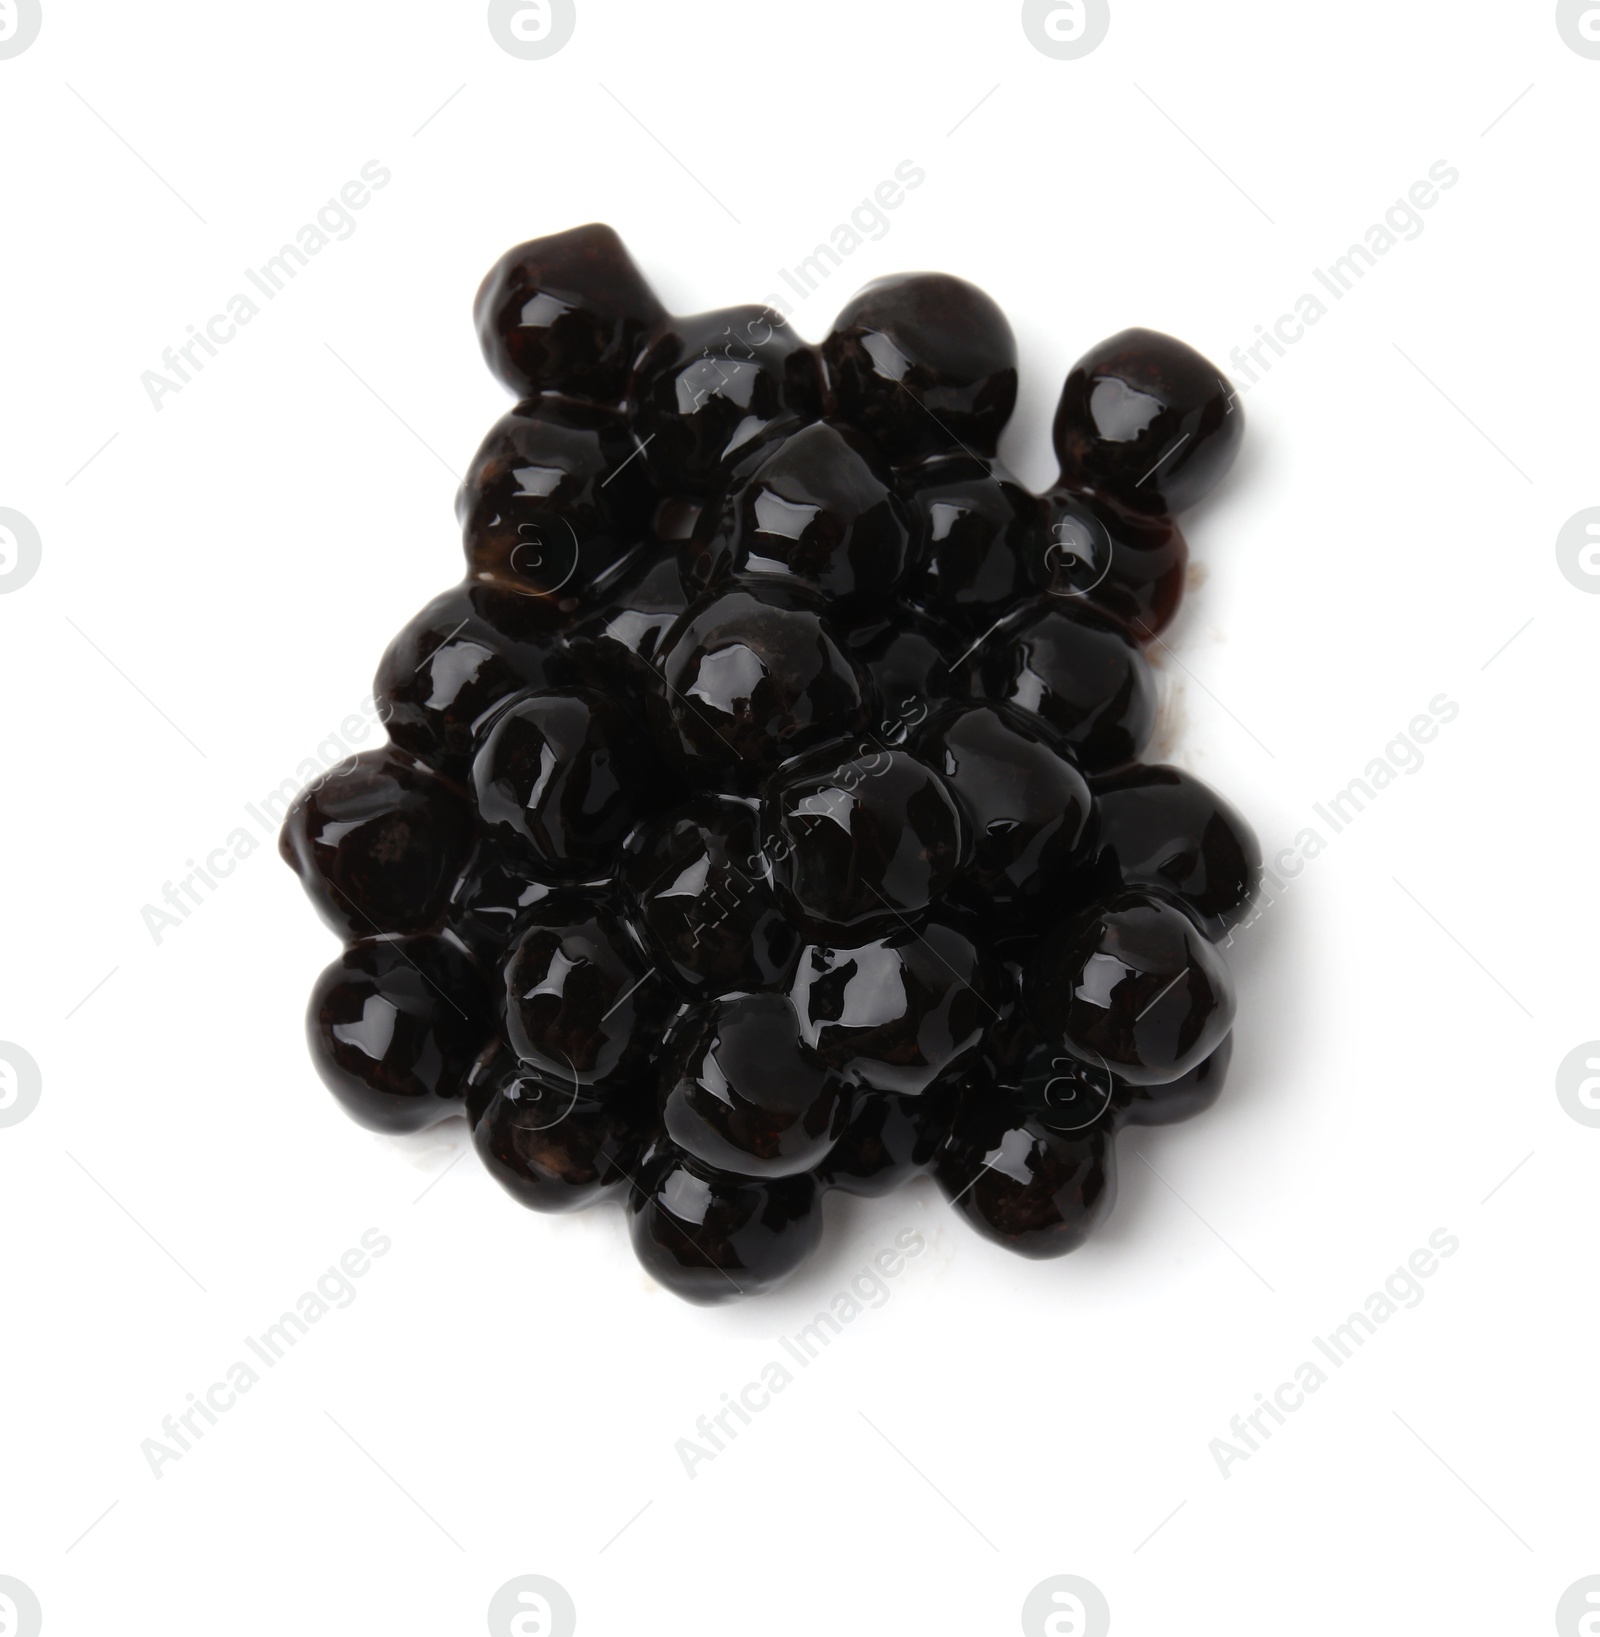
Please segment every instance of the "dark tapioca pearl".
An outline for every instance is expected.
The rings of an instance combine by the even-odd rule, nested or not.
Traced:
[[[1014,1092],[984,1087],[981,1094],[968,1095],[935,1161],[934,1174],[943,1193],[978,1232],[1006,1248],[1031,1258],[1051,1258],[1075,1250],[1109,1214],[1115,1199],[1114,1136],[1101,1124],[1071,1134],[1054,1132],[1027,1116]]]
[[[657,503],[651,477],[627,422],[612,412],[563,399],[545,398],[525,402],[498,421],[475,456],[456,501],[471,575],[553,602],[562,610],[576,608],[591,587],[618,564],[641,539]]]
[[[692,778],[750,793],[783,761],[819,743],[862,730],[870,718],[871,683],[862,665],[839,644],[823,614],[822,602],[802,588],[773,584],[714,593],[689,608],[665,640],[656,662],[664,686],[648,705],[657,746]]]
[[[602,224],[591,224],[524,243],[507,252],[485,278],[473,308],[477,330],[489,368],[521,399],[555,391],[611,406],[622,403],[632,369],[648,335],[668,317],[614,230]]]
[[[788,978],[800,947],[800,937],[781,914],[767,875],[753,803],[737,798],[705,793],[658,819],[647,822],[629,838],[625,874],[639,926],[652,950],[690,991],[718,993],[770,987]]]
[[[1018,611],[984,643],[974,663],[986,697],[1037,714],[1054,730],[1080,769],[1091,773],[1112,769],[1136,760],[1154,729],[1157,704],[1155,681],[1142,652],[1122,628],[1089,608],[1044,597]]]
[[[402,754],[386,747],[361,753],[340,764],[297,797],[287,813],[280,836],[280,853],[298,875],[323,919],[346,940],[430,930],[441,920],[448,896],[474,845],[471,811],[460,792]]]
[[[1092,1129],[1113,1130],[1130,1089],[1102,1066],[1084,1063],[1053,1042],[1041,1040],[1029,1029],[1009,1054],[1017,1059],[1000,1067],[1005,1084],[1012,1088],[1019,1108],[1034,1125],[1059,1135],[1087,1134]]]
[[[511,942],[520,934],[529,911],[559,889],[557,884],[537,877],[521,851],[510,852],[491,841],[482,842],[452,891],[447,913],[447,925],[462,943],[489,969],[497,971]]]
[[[522,849],[535,869],[573,882],[609,875],[623,839],[641,810],[650,806],[658,778],[648,749],[617,704],[590,689],[528,694],[512,702],[495,717],[472,766],[479,817],[498,843]]]
[[[1070,919],[1043,940],[1025,973],[1024,1000],[1031,1019],[1045,1037],[1085,1063],[1137,1085],[1156,1085],[1177,1079],[1216,1050],[1232,1024],[1235,1006],[1232,980],[1219,954],[1182,910],[1148,895],[1131,891]]]
[[[962,1094],[959,1081],[938,1082],[919,1095],[903,1095],[892,1092],[865,1092],[858,1094],[855,1111],[844,1133],[817,1171],[818,1183],[858,1196],[878,1198],[929,1169],[951,1126]]]
[[[458,779],[469,773],[476,727],[493,708],[510,695],[531,687],[558,686],[570,680],[570,665],[561,645],[561,616],[549,603],[481,582],[467,581],[436,597],[405,628],[384,653],[374,683],[374,697],[392,741],[411,754]]]
[[[1094,781],[1096,819],[1088,876],[1103,896],[1124,888],[1136,888],[1176,900],[1211,939],[1218,940],[1242,918],[1259,888],[1262,874],[1261,848],[1250,826],[1228,802],[1198,779],[1174,767],[1139,765]]]
[[[910,523],[887,470],[876,467],[874,455],[850,432],[826,422],[814,422],[779,444],[723,507],[726,525],[711,548],[713,578],[725,553],[728,572],[746,581],[773,577],[801,582],[826,599],[835,618],[845,622],[868,616],[886,604],[908,563]]]
[[[985,461],[961,455],[901,472],[901,483],[908,488],[913,516],[913,568],[906,591],[972,638],[987,632],[1004,614],[1034,591],[1028,565],[1036,555],[1043,555],[1044,521],[1040,500]]]
[[[645,1087],[600,1101],[581,1095],[578,1088],[539,1076],[502,1049],[474,1078],[482,1081],[469,1087],[467,1109],[476,1150],[490,1174],[519,1202],[541,1212],[570,1212],[630,1186],[654,1130],[654,1106]]]
[[[743,1176],[780,1177],[809,1171],[822,1161],[847,1125],[852,1088],[800,1039],[799,1021],[789,1000],[781,994],[735,994],[687,1015],[667,1056],[661,1087],[662,1128],[679,1149],[708,1165]]]
[[[1231,468],[1244,433],[1243,407],[1221,372],[1187,344],[1153,331],[1132,328],[1101,342],[1075,364],[1066,379],[1052,433],[1065,484],[1102,489],[1124,504],[1145,511],[1180,511],[1197,503]]]
[[[652,663],[666,634],[688,606],[675,555],[646,545],[620,576],[598,590],[592,599],[596,609],[578,620],[566,639],[576,677],[586,687],[600,689],[635,713],[642,713],[649,689],[659,683]]]
[[[943,895],[962,862],[967,841],[958,806],[938,775],[903,749],[858,749],[850,744],[819,749],[783,768],[768,785],[762,800],[762,832],[778,895],[790,915],[814,937],[851,943],[885,935],[921,915]]]
[[[964,812],[972,838],[971,860],[961,878],[975,904],[1009,919],[1029,917],[1059,890],[1076,867],[1091,808],[1090,792],[1082,775],[1064,754],[1052,732],[1034,717],[1002,705],[977,705],[954,708],[933,719],[912,745],[941,774]]]
[[[493,1016],[483,977],[469,957],[446,939],[427,936],[369,942],[350,947],[322,973],[313,991],[306,1019],[311,1055],[321,1077],[352,1118],[371,1129],[393,1133],[418,1132],[460,1111],[469,1071],[493,1033]]]
[[[955,1073],[981,1050],[987,1028],[1000,1016],[994,972],[970,938],[953,927],[932,921],[919,932],[901,928],[888,937],[851,948],[811,946],[802,953],[791,992],[803,1040],[837,1068],[872,1088],[915,1096],[928,1090],[938,1079]]]
[[[762,428],[750,441],[728,457],[707,490],[690,529],[679,537],[679,567],[685,590],[692,598],[726,585],[731,573],[731,542],[738,526],[735,500],[753,476],[777,449],[809,423],[801,417],[792,414],[780,417]]]
[[[844,640],[872,678],[878,714],[868,733],[873,743],[901,746],[920,729],[933,711],[956,696],[955,667],[967,645],[956,632],[919,608],[902,603],[893,615],[849,632]]]
[[[1182,601],[1187,579],[1188,547],[1177,524],[1170,516],[1138,512],[1119,505],[1105,495],[1058,487],[1043,498],[1044,527],[1033,539],[1028,559],[1033,584],[1054,597],[1083,604],[1113,618],[1141,643],[1149,642],[1172,622]]]
[[[837,409],[842,417],[861,426],[895,461],[954,451],[992,457],[1017,395],[1016,344],[1010,325],[995,302],[973,284],[946,274],[917,273],[891,276],[871,282],[845,304],[822,348]]]
[[[1116,1095],[1116,1110],[1123,1123],[1134,1126],[1157,1126],[1177,1123],[1204,1112],[1215,1103],[1223,1087],[1233,1050],[1233,1036],[1231,1031],[1208,1057],[1173,1081],[1152,1086],[1120,1085]]]
[[[645,1070],[679,1001],[667,980],[648,962],[607,894],[563,892],[534,905],[503,969],[507,1038],[520,1060],[553,1081],[591,1088],[612,1088]]]
[[[774,1288],[796,1270],[821,1240],[822,1223],[815,1181],[807,1175],[760,1179],[719,1173],[663,1143],[647,1158],[626,1203],[633,1245],[642,1265],[657,1281],[682,1298],[700,1305],[715,1305]]]
[[[651,343],[634,382],[635,425],[657,478],[664,488],[702,495],[715,485],[726,463],[783,417],[794,414],[809,418],[820,414],[821,382],[818,358],[779,314],[761,306],[739,306],[670,320]]]

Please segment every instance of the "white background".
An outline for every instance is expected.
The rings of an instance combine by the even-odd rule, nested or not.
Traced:
[[[1594,954],[1593,600],[1561,576],[1556,534],[1600,495],[1595,463],[1596,63],[1564,45],[1549,4],[1116,0],[1106,43],[1078,62],[1037,52],[1012,5],[580,1],[572,43],[548,61],[516,61],[491,39],[481,6],[46,3],[38,42],[0,67],[0,500],[41,532],[43,567],[0,605],[6,760],[0,1031],[42,1066],[39,1108],[0,1135],[0,1570],[34,1589],[50,1633],[474,1633],[504,1581],[537,1572],[566,1586],[584,1632],[1010,1632],[1037,1582],[1075,1573],[1102,1589],[1117,1633],[1545,1632],[1567,1587],[1600,1569],[1594,1263],[1600,1137],[1557,1102],[1558,1063],[1600,1030]],[[829,1198],[825,1250],[784,1292],[728,1312],[688,1308],[644,1278],[612,1207],[558,1222],[517,1210],[467,1157],[462,1123],[404,1142],[359,1131],[315,1081],[301,1036],[305,992],[335,947],[268,843],[158,946],[140,914],[357,710],[387,638],[461,571],[454,477],[506,400],[477,355],[469,307],[481,273],[512,242],[598,218],[615,224],[675,311],[759,299],[906,159],[928,179],[795,317],[815,339],[856,284],[901,268],[947,268],[985,285],[1010,313],[1023,347],[1022,398],[1006,450],[1027,480],[1049,481],[1048,417],[1070,361],[1128,323],[1172,330],[1225,365],[1441,159],[1461,181],[1247,396],[1248,448],[1223,492],[1187,519],[1198,581],[1160,663],[1164,752],[1230,794],[1276,854],[1440,693],[1460,714],[1235,946],[1243,994],[1231,1084],[1197,1123],[1125,1138],[1116,1215],[1085,1250],[1033,1265],[977,1239],[925,1182],[876,1204]],[[140,1447],[371,1227],[394,1248],[292,1354],[158,1481]],[[394,180],[273,304],[157,413],[139,380],[371,159]],[[674,1447],[905,1228],[928,1250],[724,1452],[688,1477]],[[1250,1459],[1220,1474],[1211,1444],[1441,1227],[1460,1252]]]

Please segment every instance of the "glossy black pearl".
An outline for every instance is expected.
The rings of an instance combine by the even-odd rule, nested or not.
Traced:
[[[855,942],[885,934],[922,915],[945,892],[963,860],[966,837],[956,802],[937,774],[904,750],[861,748],[849,743],[820,749],[783,768],[768,785],[762,799],[762,832],[778,897],[792,917],[815,937]]]
[[[1032,1021],[1046,1037],[1083,1062],[1108,1071],[1131,1084],[1154,1085],[1178,1079],[1216,1049],[1232,1025],[1235,1006],[1233,983],[1220,955],[1183,911],[1148,895],[1129,892],[1068,920],[1043,940],[1026,969],[1023,998]]]
[[[487,275],[476,299],[473,318],[490,368],[519,399],[556,391],[603,404],[621,404],[633,366],[647,337],[668,316],[613,229],[602,224],[591,224],[524,243],[507,252]]]
[[[849,948],[810,945],[801,956],[790,992],[804,1041],[832,1065],[873,1089],[913,1096],[924,1093],[940,1079],[956,1073],[982,1049],[986,1031],[999,1015],[990,964],[970,938],[952,926],[931,922],[918,932],[902,927],[888,937]]]
[[[1249,825],[1231,804],[1197,778],[1176,768],[1157,765],[1132,767],[1095,781],[1096,822],[1089,874],[1100,892],[1107,895],[1121,888],[1136,888],[1174,899],[1211,938],[1217,941],[1244,916],[1263,876],[1260,846]]]
[[[872,742],[901,746],[922,727],[936,708],[957,696],[956,669],[967,645],[951,628],[918,608],[902,605],[894,616],[850,631],[844,640],[870,676],[877,704],[877,716],[868,732]]]
[[[799,582],[825,598],[834,617],[844,622],[869,615],[886,603],[906,569],[910,542],[910,523],[889,474],[854,434],[830,423],[816,421],[781,442],[720,510],[717,534],[707,547],[714,581],[725,571],[747,581],[775,577]]]
[[[862,1197],[881,1197],[929,1169],[950,1128],[961,1097],[960,1083],[952,1080],[937,1083],[919,1095],[904,1095],[891,1092],[864,1092],[857,1095],[854,1114],[840,1139],[816,1172],[820,1184]]]
[[[625,873],[638,925],[654,953],[690,992],[720,994],[736,990],[768,988],[788,978],[801,945],[799,935],[783,916],[768,879],[754,804],[739,798],[704,793],[658,819],[646,822],[629,838]]]
[[[654,775],[648,750],[620,709],[606,697],[587,689],[523,695],[497,715],[473,763],[473,781],[480,819],[499,843],[522,848],[535,867],[563,879],[583,882],[609,873],[641,799],[649,793]]]
[[[907,592],[972,638],[986,633],[1002,615],[1034,591],[1029,564],[1044,552],[1044,519],[1040,501],[988,462],[961,454],[902,472],[912,506],[914,569],[907,582]]]
[[[693,777],[751,794],[781,762],[819,743],[864,729],[870,714],[870,682],[861,664],[841,646],[823,615],[822,603],[802,588],[773,584],[714,593],[693,606],[673,628],[656,663],[663,687],[648,705],[657,746]]]
[[[761,1179],[720,1173],[663,1144],[646,1162],[626,1205],[633,1247],[643,1266],[661,1285],[697,1305],[716,1305],[775,1288],[799,1267],[820,1241],[822,1226],[816,1184],[809,1175]]]
[[[1081,1245],[1110,1212],[1115,1199],[1114,1136],[1100,1124],[1074,1133],[1056,1133],[1028,1117],[1015,1098],[985,1088],[986,1094],[968,1096],[936,1160],[933,1172],[943,1193],[979,1233],[1019,1255],[1040,1259],[1066,1254]]]
[[[1076,866],[1091,810],[1089,786],[1038,718],[1000,704],[954,707],[932,721],[913,743],[919,754],[939,771],[964,813],[972,840],[971,857],[961,879],[976,908],[997,911],[1003,918],[1028,917],[1062,887]]]
[[[436,597],[395,638],[381,660],[374,683],[374,698],[391,739],[409,753],[458,779],[470,770],[476,726],[505,697],[531,687],[558,686],[569,680],[569,663],[560,645],[560,615],[547,602],[481,582],[467,581]]]
[[[1148,742],[1155,724],[1157,697],[1153,674],[1134,641],[1114,622],[1076,603],[1044,598],[1024,607],[985,642],[976,662],[984,693],[990,699],[1035,713],[1053,730],[1079,767],[1090,774],[1134,762]]]
[[[577,682],[605,693],[634,712],[642,712],[649,690],[657,683],[653,661],[668,631],[686,610],[689,602],[681,584],[676,555],[647,541],[623,567],[623,571],[596,590],[590,599],[594,611],[579,617],[566,637],[566,647]]]
[[[1168,515],[1136,512],[1098,494],[1057,487],[1042,499],[1044,527],[1032,537],[1027,558],[1031,580],[1039,589],[1055,597],[1084,604],[1117,621],[1140,643],[1148,643],[1172,622],[1182,602],[1188,575],[1188,546],[1176,522]]]
[[[1210,1055],[1173,1081],[1151,1086],[1118,1084],[1115,1100],[1118,1119],[1132,1126],[1160,1126],[1181,1122],[1206,1111],[1217,1101],[1224,1084],[1233,1049],[1233,1034],[1229,1033]]]
[[[609,895],[567,892],[550,896],[527,912],[525,928],[506,960],[503,973],[506,1036],[520,1060],[552,1080],[588,1088],[615,1087],[645,1069],[678,1002],[667,980],[652,968],[624,923]]]
[[[476,1149],[490,1175],[520,1203],[542,1212],[570,1212],[625,1188],[638,1169],[654,1126],[654,1106],[643,1091],[599,1100],[581,1095],[578,1087],[544,1078],[520,1063],[501,1047],[470,1078],[466,1106]]]
[[[295,871],[324,920],[346,940],[429,930],[439,922],[454,883],[474,845],[471,810],[457,791],[399,752],[384,747],[354,755],[302,792],[288,810],[280,836],[280,853]]]
[[[790,414],[767,424],[739,449],[730,455],[706,494],[700,500],[691,522],[686,510],[677,510],[683,501],[664,502],[658,510],[658,528],[669,511],[675,517],[680,575],[686,591],[692,599],[726,582],[729,572],[729,543],[737,527],[736,498],[771,455],[808,423],[804,418]]]
[[[702,494],[713,488],[726,462],[784,416],[814,417],[821,411],[821,378],[817,357],[780,315],[762,306],[738,306],[671,320],[653,340],[638,371],[633,391],[636,428],[647,446],[647,458],[661,485],[674,493]]]
[[[1014,1032],[1017,1037],[996,1054],[1002,1087],[1023,1115],[1037,1127],[1064,1136],[1084,1134],[1093,1129],[1114,1129],[1131,1090],[1102,1066],[1084,1063],[1053,1041],[1044,1040],[1024,1022]]]
[[[678,1149],[709,1166],[744,1176],[781,1177],[809,1171],[824,1158],[845,1128],[851,1105],[851,1087],[800,1039],[799,1021],[789,1000],[781,994],[735,994],[686,1017],[663,1074],[661,1109],[663,1129]]]
[[[483,978],[473,962],[452,943],[436,936],[372,941],[350,947],[324,971],[313,990],[307,1014],[307,1035],[313,1062],[326,1085],[353,1118],[370,1129],[392,1133],[420,1132],[459,1111],[469,1071],[492,1035],[493,1017]]]
[[[822,349],[839,415],[861,427],[897,462],[958,450],[991,457],[1017,400],[1016,340],[1002,310],[981,289],[959,278],[934,272],[888,276],[870,283],[844,305]]]
[[[1121,332],[1091,349],[1068,373],[1052,431],[1064,483],[1101,488],[1123,503],[1143,511],[1180,511],[1197,503],[1231,468],[1243,436],[1244,418],[1241,402],[1219,370],[1191,347],[1164,334],[1137,328]]]
[[[639,445],[626,420],[613,412],[563,399],[545,398],[523,403],[496,423],[473,459],[456,502],[470,574],[570,609],[641,540],[657,500],[647,467],[638,457]]]
[[[538,876],[522,849],[504,849],[488,839],[480,845],[452,891],[447,911],[448,929],[490,970],[497,970],[507,950],[526,924],[527,913],[559,888],[559,882]]]

